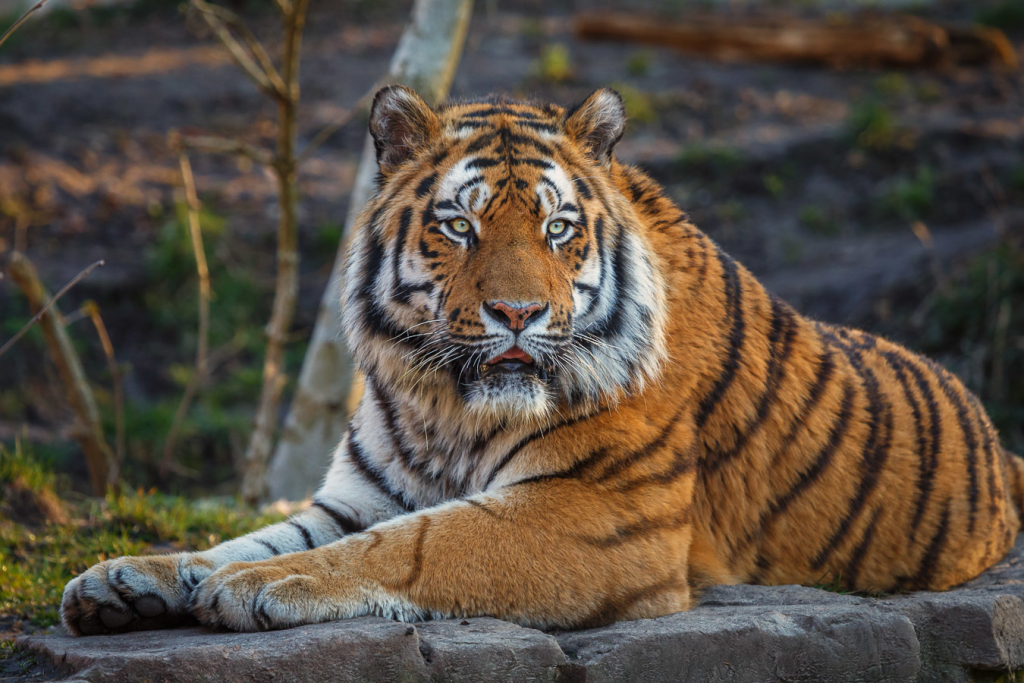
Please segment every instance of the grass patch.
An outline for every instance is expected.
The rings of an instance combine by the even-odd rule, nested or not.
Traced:
[[[743,162],[743,157],[740,151],[731,147],[715,145],[693,144],[684,148],[677,159],[677,163],[681,170],[685,172],[701,173],[710,172],[714,175],[719,176],[728,175],[734,172]]]
[[[902,176],[897,179],[893,186],[885,195],[882,201],[882,207],[885,213],[908,221],[918,220],[926,216],[932,208],[935,202],[936,181],[934,172],[927,165],[921,165],[913,176]]]
[[[626,69],[630,76],[641,78],[648,75],[653,61],[653,56],[650,52],[644,51],[640,51],[630,54],[626,61]]]
[[[836,214],[825,207],[814,205],[804,205],[799,212],[799,220],[802,226],[814,234],[823,236],[832,237],[839,235],[842,227],[841,222]]]
[[[535,67],[536,74],[541,80],[550,83],[558,83],[570,80],[573,75],[573,69],[570,52],[567,45],[556,43],[544,47]]]
[[[857,103],[852,107],[847,122],[847,129],[853,144],[862,149],[878,151],[888,150],[897,144],[900,133],[895,117],[888,107],[874,100],[866,100]]]
[[[0,489],[5,497],[0,501],[8,513],[0,517],[0,614],[27,619],[36,626],[45,627],[58,622],[62,590],[67,581],[94,563],[118,556],[181,550],[201,550],[279,520],[280,516],[258,514],[236,504],[231,500],[195,501],[144,490],[109,496],[104,500],[82,499],[69,503],[67,493],[46,466],[18,450],[12,451],[0,446]],[[22,511],[11,509],[21,501],[11,500],[12,485],[19,479],[33,483],[35,495],[58,496],[67,508],[67,519],[62,521],[45,520],[35,524],[14,522]]]
[[[953,371],[981,398],[1008,449],[1019,454],[1024,453],[1024,382],[1020,381],[1024,374],[1024,238],[1017,237],[973,258],[961,269],[953,273],[948,282],[934,294],[934,303],[918,323],[914,334],[915,346],[925,353],[943,361]]]

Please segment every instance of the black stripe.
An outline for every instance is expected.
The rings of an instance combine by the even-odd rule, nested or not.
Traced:
[[[537,114],[519,109],[515,109],[509,106],[497,105],[462,114],[462,118],[485,118],[501,114],[523,119],[534,120],[541,118]]]
[[[764,423],[772,407],[776,404],[779,391],[785,375],[785,365],[792,351],[792,346],[796,333],[796,317],[792,310],[784,303],[772,295],[771,300],[771,324],[768,338],[769,352],[764,389],[759,399],[754,419],[737,437],[732,447],[724,452],[711,453],[706,466],[712,471],[716,471],[741,453],[750,439]],[[780,350],[780,337],[782,337]]]
[[[835,370],[835,363],[833,353],[828,348],[823,346],[818,365],[815,381],[811,388],[807,399],[802,407],[798,416],[792,421],[789,429],[772,456],[769,466],[769,471],[774,470],[779,458],[789,447],[799,434],[807,427],[809,417],[816,408],[832,378]]]
[[[893,419],[892,408],[884,402],[877,378],[870,368],[866,366],[858,349],[847,345],[827,331],[825,338],[840,348],[860,377],[868,397],[869,433],[862,452],[863,474],[854,497],[846,513],[828,541],[812,562],[812,568],[820,569],[843,540],[866,504],[868,498],[876,487],[889,453],[893,431]]]
[[[958,422],[964,436],[965,456],[968,478],[968,497],[969,507],[968,532],[974,532],[979,495],[977,468],[977,440],[971,423],[966,404],[949,381],[946,370],[930,359],[923,359],[926,365],[931,368],[943,393],[956,411]]]
[[[998,465],[995,442],[995,429],[987,419],[987,413],[978,399],[965,388],[965,393],[971,405],[977,422],[983,433],[983,443],[982,448],[986,455],[986,467],[988,475],[988,492],[990,515],[995,516],[997,512],[996,499],[996,469]],[[1005,493],[1001,485],[999,491],[999,497],[1003,497]]]
[[[437,178],[437,174],[431,174],[422,179],[418,185],[415,192],[418,198],[425,198],[432,190]]]
[[[407,236],[412,217],[412,207],[406,207],[401,213],[395,249],[392,258],[394,288],[392,299],[399,303],[408,305],[413,293],[423,291],[430,291],[434,286],[430,282],[415,284],[406,282],[401,275],[401,261],[405,253]]]
[[[842,576],[845,581],[847,586],[852,590],[857,589],[857,580],[859,573],[860,567],[872,540],[882,510],[879,506],[875,510],[860,542],[852,552]]]
[[[316,507],[322,510],[331,517],[344,534],[353,534],[363,531],[366,527],[350,517],[339,512],[333,508],[318,500],[314,500],[312,506]]]
[[[498,475],[512,460],[521,450],[534,441],[563,428],[569,427],[597,416],[606,409],[602,408],[592,413],[588,413],[574,418],[564,420],[549,427],[537,431],[523,438],[506,453],[490,473],[482,489],[486,490],[493,482]]]
[[[485,149],[494,143],[496,135],[494,132],[490,132],[480,135],[475,139],[466,147],[465,152],[466,155],[474,154]]]
[[[796,481],[786,492],[769,503],[768,509],[763,512],[753,530],[747,533],[747,537],[739,547],[743,547],[759,536],[763,538],[765,531],[772,520],[785,512],[792,503],[820,477],[832,461],[834,455],[845,436],[848,430],[852,416],[854,391],[852,384],[848,381],[843,384],[843,394],[840,404],[840,410],[831,428],[825,444],[820,448],[812,465],[800,473]]]
[[[695,441],[689,449],[674,449],[672,464],[667,470],[648,474],[617,484],[615,490],[620,493],[627,492],[646,485],[667,485],[674,482],[684,475],[694,471],[697,466],[697,445]]]
[[[696,418],[696,425],[698,429],[703,427],[733,381],[737,372],[745,335],[745,325],[742,307],[742,288],[736,263],[718,248],[717,254],[723,270],[726,304],[725,302],[726,318],[732,317],[731,331],[728,340],[728,353],[720,373],[712,389],[701,401]]]
[[[316,547],[308,530],[302,525],[293,519],[289,519],[287,522],[298,530],[308,550]]]
[[[913,377],[915,384],[920,392],[929,414],[929,427],[927,436],[928,446],[927,452],[921,450],[922,433],[918,431],[919,461],[919,469],[916,499],[909,536],[910,544],[916,543],[916,534],[934,488],[934,478],[938,468],[938,455],[941,444],[941,425],[938,405],[930,385],[924,375],[911,358],[904,358],[895,352],[887,352],[883,354],[891,363],[895,362]],[[919,425],[919,414],[915,409],[915,423]],[[915,401],[912,405],[917,406]]]
[[[936,569],[937,561],[948,537],[949,529],[950,501],[947,500],[935,532],[929,544],[918,563],[918,571],[912,576],[900,582],[902,586],[912,590],[930,589],[929,583]]]
[[[383,475],[372,466],[358,441],[358,433],[355,427],[350,427],[348,442],[348,453],[353,464],[362,477],[372,484],[384,495],[401,508],[408,512],[412,512],[415,508],[408,503],[401,494],[393,490]]]
[[[617,546],[639,537],[644,538],[648,533],[670,529],[677,529],[689,523],[690,519],[689,508],[682,510],[661,518],[649,518],[617,528],[610,534],[605,536],[589,537],[577,536],[576,539],[601,548],[608,548]]]
[[[250,539],[265,547],[275,556],[280,555],[281,551],[271,543],[263,539],[259,538],[254,538]]]
[[[626,455],[613,461],[597,478],[598,482],[606,481],[618,475],[623,471],[639,462],[652,456],[664,447],[683,413],[689,406],[687,402],[679,407],[658,433],[656,437],[641,447]]]
[[[588,185],[583,179],[579,177],[574,177],[573,181],[578,191],[583,198],[588,200],[592,198],[592,194]]]
[[[424,479],[433,482],[439,480],[439,474],[429,471],[427,463],[418,461],[414,452],[405,446],[402,440],[402,431],[398,424],[397,415],[391,398],[382,390],[380,382],[373,376],[367,375],[368,384],[376,400],[377,405],[384,417],[384,427],[395,450],[406,469]]]
[[[483,157],[477,157],[469,162],[465,167],[467,169],[484,169],[496,166],[500,164],[502,160]]]

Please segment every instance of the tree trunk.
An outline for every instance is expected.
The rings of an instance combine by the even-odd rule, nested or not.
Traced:
[[[354,375],[352,362],[341,327],[340,295],[345,241],[343,237],[320,307],[310,346],[304,361],[293,402],[272,462],[267,482],[271,498],[302,499],[315,488],[326,470],[332,452],[343,434],[349,414],[348,398]],[[448,93],[463,49],[472,7],[472,0],[416,0],[411,22],[404,31],[391,64],[388,82],[405,84],[416,89],[431,105],[440,102]],[[376,167],[374,148],[368,135],[350,202],[345,231],[350,229],[373,189]]]

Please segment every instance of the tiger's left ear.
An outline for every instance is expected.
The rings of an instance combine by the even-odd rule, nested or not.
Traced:
[[[612,149],[624,132],[626,117],[622,98],[616,91],[608,88],[603,88],[594,92],[582,103],[567,113],[564,126],[568,135],[584,145],[601,164],[610,164]]]
[[[427,104],[410,88],[403,86],[388,86],[380,90],[375,96],[370,115],[369,129],[374,141],[379,169],[384,174],[390,173],[410,158],[432,138],[439,133],[440,127],[437,117]]]

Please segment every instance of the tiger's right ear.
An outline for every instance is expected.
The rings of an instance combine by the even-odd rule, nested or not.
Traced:
[[[385,87],[378,91],[374,99],[370,114],[369,129],[375,144],[378,165],[381,173],[388,174],[412,157],[414,153],[439,132],[440,124],[435,114],[425,102],[410,88],[398,85]]]

